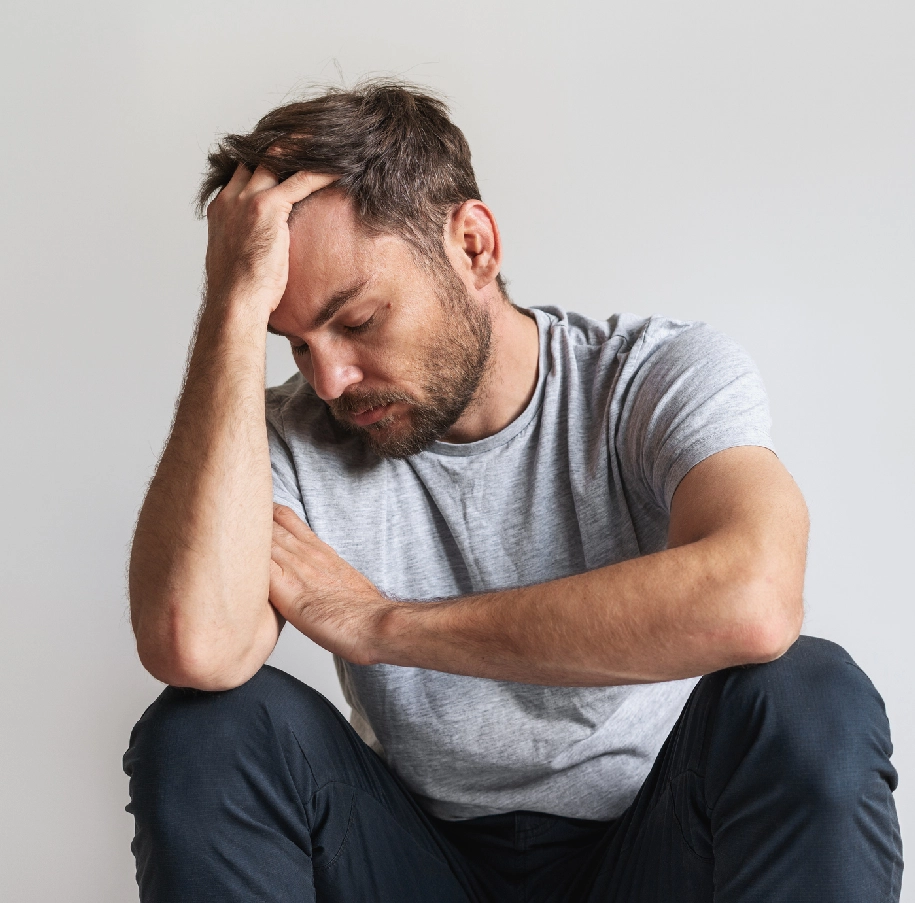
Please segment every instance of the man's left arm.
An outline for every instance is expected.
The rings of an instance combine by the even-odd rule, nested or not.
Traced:
[[[389,600],[310,531],[289,509],[276,506],[270,601],[289,622],[324,647],[358,664],[387,663],[494,679],[546,685],[597,686],[663,681],[700,675],[730,666],[774,660],[798,637],[803,615],[802,600],[808,528],[807,509],[797,486],[773,452],[761,447],[745,446],[719,451],[690,469],[673,495],[667,550],[564,578],[527,587],[433,602]]]

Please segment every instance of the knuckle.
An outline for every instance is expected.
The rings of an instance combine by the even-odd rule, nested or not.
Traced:
[[[268,193],[262,191],[254,195],[249,202],[252,213],[258,218],[262,218],[270,212],[272,207],[272,203]]]

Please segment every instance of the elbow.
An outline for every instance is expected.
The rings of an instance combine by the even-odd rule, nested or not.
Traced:
[[[197,631],[182,628],[174,622],[156,625],[156,629],[144,629],[144,625],[135,618],[134,627],[138,656],[143,667],[157,680],[172,686],[212,692],[232,689],[243,684],[255,674],[266,660],[272,647],[260,657],[258,644],[249,642],[242,645],[222,635],[206,636]]]
[[[766,663],[776,660],[786,653],[799,637],[801,619],[771,616],[761,619],[750,628],[748,639],[748,645],[746,651],[747,663]]]
[[[187,650],[164,650],[153,645],[146,645],[138,641],[137,648],[139,659],[144,668],[156,679],[171,686],[211,692],[228,690],[240,686],[253,676],[260,666],[246,667],[224,661],[210,651],[194,652]]]
[[[742,664],[759,664],[774,661],[783,655],[794,643],[800,634],[804,614],[802,589],[775,584],[764,578],[755,581],[741,593],[743,604],[739,608],[739,613],[734,632],[738,641],[738,654]]]

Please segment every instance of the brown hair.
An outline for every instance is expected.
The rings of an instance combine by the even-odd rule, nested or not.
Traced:
[[[202,216],[210,198],[228,183],[239,163],[252,170],[262,165],[282,180],[301,170],[341,176],[334,185],[352,200],[359,222],[370,231],[395,233],[411,244],[421,261],[436,267],[444,263],[443,228],[450,210],[467,200],[480,198],[468,144],[462,132],[450,121],[447,105],[440,99],[408,83],[374,79],[360,82],[351,89],[327,88],[307,99],[280,106],[263,117],[248,135],[226,134],[208,156],[208,165],[198,196],[198,214]],[[501,275],[496,279],[501,292],[506,293]]]

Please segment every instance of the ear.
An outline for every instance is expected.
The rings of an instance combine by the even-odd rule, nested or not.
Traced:
[[[501,268],[502,248],[497,224],[490,209],[481,200],[467,200],[452,212],[445,226],[445,246],[450,260],[460,276],[479,291],[494,282]]]

